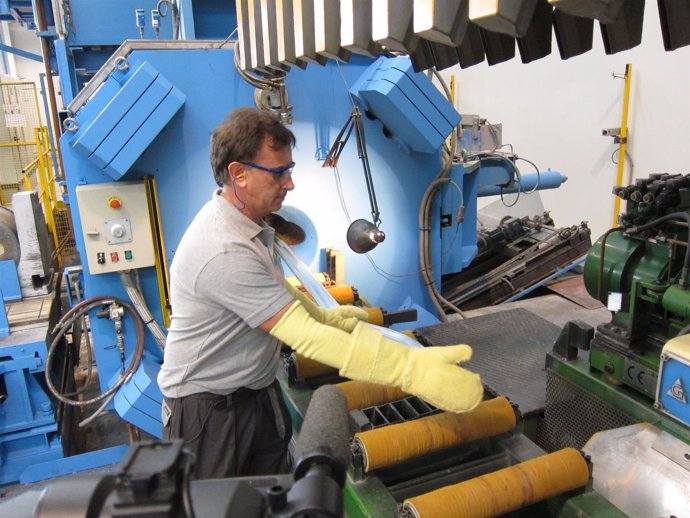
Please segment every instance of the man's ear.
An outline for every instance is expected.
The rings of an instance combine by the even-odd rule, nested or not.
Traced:
[[[243,182],[245,179],[245,173],[242,164],[235,162],[231,162],[228,166],[228,171],[230,183],[237,182]]]

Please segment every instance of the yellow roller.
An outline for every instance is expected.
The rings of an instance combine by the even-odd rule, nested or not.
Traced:
[[[535,458],[507,468],[405,500],[402,509],[415,518],[481,518],[501,515],[586,485],[589,479],[589,470],[586,462],[580,453],[571,447],[550,454]]]
[[[351,305],[355,303],[356,297],[355,290],[351,286],[343,285],[339,285],[335,286],[330,286],[326,287],[327,290],[339,304],[344,305]]]
[[[300,379],[307,379],[337,372],[335,368],[308,358],[298,353],[294,353],[292,354],[294,361],[296,378]]]
[[[396,387],[370,383],[359,381],[347,381],[335,385],[346,396],[348,412],[354,409],[361,409],[403,399],[409,395]]]
[[[363,454],[365,472],[391,465],[451,447],[513,430],[516,424],[516,415],[511,405],[506,398],[497,398],[481,402],[473,411],[461,414],[446,412],[370,430],[355,434],[354,441]]]
[[[362,308],[367,312],[368,316],[368,322],[375,325],[382,326],[384,325],[384,317],[383,310],[379,307],[371,307],[367,306]]]

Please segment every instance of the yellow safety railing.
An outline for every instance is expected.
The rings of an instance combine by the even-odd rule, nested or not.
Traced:
[[[69,210],[62,201],[60,188],[56,183],[56,176],[60,176],[59,171],[54,170],[56,149],[51,147],[47,126],[44,126],[39,108],[36,84],[29,82],[0,82],[0,103],[3,107],[0,111],[0,204],[11,206],[13,194],[20,191],[33,191],[37,193],[45,216],[47,227],[51,233],[59,266],[62,267],[62,252],[76,252],[69,216]]]
[[[52,151],[46,126],[34,129],[34,140],[23,142],[0,143],[0,148],[25,147],[31,147],[35,152],[35,158],[23,166],[21,170],[21,181],[17,183],[16,191],[36,191],[45,215],[47,227],[52,236],[59,266],[62,266],[60,251],[73,237],[70,231],[66,232],[61,232],[56,221],[56,213],[67,211],[66,206],[58,195],[59,189],[56,185],[56,177],[52,160]]]

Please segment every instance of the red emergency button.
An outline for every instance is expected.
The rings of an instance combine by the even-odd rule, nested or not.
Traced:
[[[108,201],[108,206],[113,209],[119,209],[122,205],[122,200],[118,197],[110,197]]]

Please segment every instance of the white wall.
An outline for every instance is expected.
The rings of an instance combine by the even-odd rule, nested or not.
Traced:
[[[461,113],[478,114],[492,122],[503,124],[503,142],[513,144],[516,153],[536,163],[542,170],[551,169],[564,173],[569,179],[559,190],[541,191],[542,201],[558,226],[567,226],[588,220],[594,240],[612,225],[614,198],[610,191],[616,180],[617,168],[610,156],[618,147],[611,138],[602,136],[602,129],[621,126],[624,80],[611,77],[613,73],[623,75],[627,63],[632,64],[632,85],[628,124],[629,134],[628,151],[632,160],[624,162],[627,176],[633,163],[635,177],[646,177],[652,173],[690,173],[687,150],[690,145],[690,46],[670,52],[664,51],[656,2],[647,0],[642,44],[634,49],[609,56],[605,55],[598,23],[595,23],[594,46],[588,53],[562,61],[554,37],[551,56],[523,65],[516,47],[516,58],[490,67],[485,63],[464,69],[457,67],[443,71],[442,76],[456,75],[456,106]],[[519,169],[527,174],[532,167],[520,160]]]

